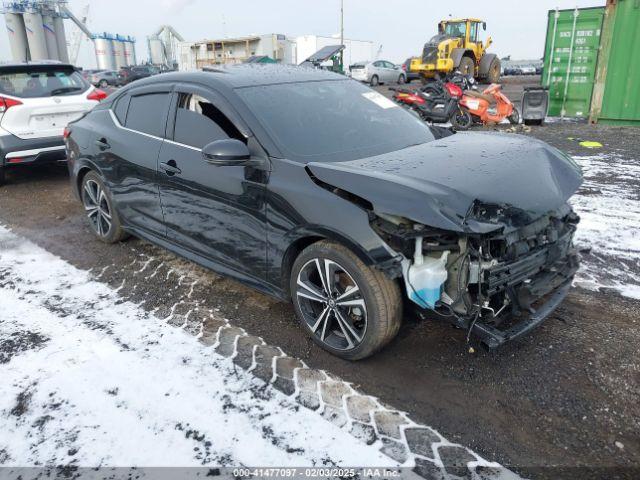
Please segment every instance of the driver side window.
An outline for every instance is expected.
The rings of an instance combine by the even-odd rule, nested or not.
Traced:
[[[227,117],[207,99],[197,94],[179,93],[174,132],[174,141],[186,145],[197,148],[202,148],[213,141],[231,138],[240,140],[246,143],[246,139]]]

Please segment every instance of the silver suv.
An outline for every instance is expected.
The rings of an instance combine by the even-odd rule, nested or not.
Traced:
[[[381,60],[377,60],[369,63],[363,62],[357,63],[350,66],[350,72],[353,79],[367,83],[373,86],[383,83],[395,83],[404,84],[406,81],[406,74],[402,69],[389,61]]]

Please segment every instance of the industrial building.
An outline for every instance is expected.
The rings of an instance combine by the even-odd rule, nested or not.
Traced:
[[[107,70],[117,70],[123,67],[136,64],[135,39],[131,37],[105,33],[95,34],[89,31],[84,23],[73,15],[67,7],[66,2],[59,0],[43,0],[35,1],[21,0],[4,4],[3,11],[13,60],[17,62],[49,60],[56,60],[66,63],[70,63],[64,21],[68,19],[75,23],[85,35],[93,41],[95,51],[97,68]]]
[[[95,49],[97,68],[103,70],[118,70],[124,67],[136,65],[137,61],[135,49],[135,39],[132,37],[110,34],[106,33],[96,34],[92,35]]]
[[[203,40],[195,42],[180,42],[179,47],[179,57],[178,61],[180,70],[188,70],[199,69],[205,66],[241,63],[253,56],[260,55],[267,56],[280,63],[290,64],[295,62],[294,47],[294,42],[284,35],[280,34],[267,34],[233,38],[229,38],[213,40]]]
[[[149,60],[151,64],[162,67],[163,66],[173,69],[178,68],[178,58],[179,44],[185,40],[171,25],[163,25],[154,33],[147,37],[149,56]]]
[[[59,2],[52,0],[48,1],[44,0],[38,2],[18,1],[4,4],[3,10],[12,56],[14,61],[22,62],[30,60],[58,60],[64,62],[69,62],[69,58],[67,46],[65,29],[63,19],[68,18],[66,7]]]

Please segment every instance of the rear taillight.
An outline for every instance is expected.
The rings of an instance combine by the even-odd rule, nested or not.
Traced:
[[[0,96],[0,113],[3,113],[10,108],[14,106],[23,105],[21,104],[23,103],[18,100],[13,99]]]
[[[450,96],[457,98],[461,97],[463,92],[461,88],[458,86],[452,83],[449,82],[445,84],[445,87]]]
[[[66,139],[70,136],[71,132],[70,128],[68,126],[64,128],[63,133],[63,138]]]
[[[99,89],[94,89],[87,97],[87,99],[97,101],[101,101],[107,98],[108,95],[103,91]]]

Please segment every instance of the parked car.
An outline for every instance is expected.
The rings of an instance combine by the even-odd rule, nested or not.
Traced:
[[[68,122],[76,120],[94,107],[101,100],[106,97],[105,93],[92,87],[71,64],[42,63],[9,64],[0,66],[0,185],[5,181],[5,170],[10,167],[31,165],[37,163],[56,162],[66,159],[63,137],[63,131]]]
[[[373,86],[383,83],[397,83],[402,84],[406,82],[406,74],[392,63],[384,60],[378,60],[373,62],[364,62],[356,63],[350,66],[351,77],[356,80],[367,83]]]
[[[83,78],[88,81],[90,76],[96,73],[99,73],[105,71],[104,69],[85,69],[79,71]]]
[[[415,72],[411,72],[410,67],[412,57],[410,57],[402,64],[401,69],[404,72],[405,76],[405,80],[408,84],[414,80],[420,80],[421,78],[419,74]]]
[[[68,165],[74,192],[82,202],[93,234],[104,243],[118,242],[131,233],[264,292],[293,303],[299,322],[318,345],[341,358],[356,360],[373,354],[394,338],[399,329],[405,302],[424,312],[437,312],[493,348],[526,333],[545,319],[565,297],[579,264],[572,240],[578,219],[567,202],[583,182],[580,170],[570,157],[538,140],[512,134],[460,133],[427,125],[374,90],[332,72],[291,67],[242,65],[215,71],[170,73],[129,84],[67,129]],[[500,324],[513,315],[518,315],[501,331]]]
[[[89,76],[88,79],[90,83],[101,88],[106,88],[110,86],[120,86],[122,83],[118,73],[119,72],[108,70],[98,72],[94,73]]]
[[[124,85],[140,79],[146,78],[160,73],[159,69],[153,66],[144,65],[140,66],[125,67],[118,72],[119,82]]]

